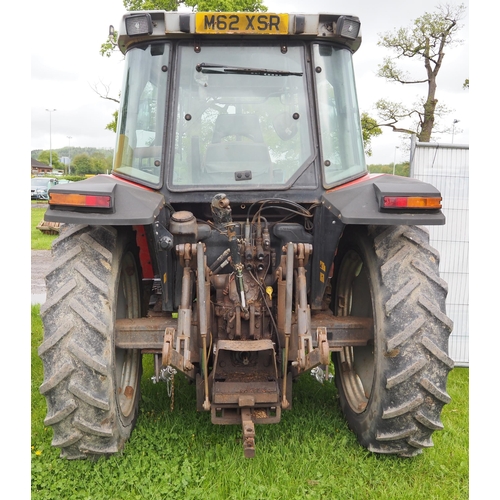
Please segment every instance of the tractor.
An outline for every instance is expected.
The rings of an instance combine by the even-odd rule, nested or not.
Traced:
[[[46,277],[47,298],[41,309],[45,337],[38,350],[44,366],[44,380],[40,388],[48,403],[45,424],[53,429],[53,444],[65,459],[99,458],[123,451],[136,421],[141,400],[142,356],[153,356],[154,381],[171,383],[173,376],[184,376],[196,386],[193,411],[209,412],[212,424],[241,426],[243,455],[252,458],[256,452],[256,425],[277,423],[293,404],[293,382],[306,373],[334,377],[341,411],[361,446],[375,453],[412,457],[432,445],[432,432],[444,428],[439,416],[450,398],[446,390],[447,377],[454,364],[447,351],[453,324],[444,311],[448,285],[439,277],[439,254],[429,243],[428,225],[445,225],[440,191],[430,184],[402,176],[367,172],[352,60],[361,43],[361,23],[357,16],[332,14],[281,14],[254,12],[197,12],[137,11],[123,14],[116,40],[125,64],[112,172],[50,189],[46,221],[60,223],[60,233],[52,247],[53,266]]]

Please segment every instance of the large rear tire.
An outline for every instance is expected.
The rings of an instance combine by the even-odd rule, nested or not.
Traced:
[[[44,330],[44,340],[39,349],[44,368],[44,381],[39,391],[46,397],[47,413],[45,424],[53,429],[52,445],[61,449],[61,456],[69,459],[94,458],[115,453],[122,449],[131,432],[136,420],[140,395],[141,351],[115,348],[114,326],[116,318],[132,318],[141,316],[140,284],[133,231],[119,231],[111,227],[62,225],[60,237],[52,244],[53,266],[46,278],[47,299],[41,308]]]
[[[445,314],[446,284],[438,275],[439,256],[437,251],[430,247],[428,234],[423,228],[412,226],[382,227],[347,227],[341,241],[335,262],[333,311],[340,316],[352,316],[372,317],[374,321],[374,343],[365,347],[347,347],[334,355],[335,375],[341,406],[348,423],[362,445],[373,452],[412,456],[433,445],[431,436],[434,431],[443,428],[440,417],[443,406],[451,400],[446,390],[447,377],[454,364],[448,354],[448,339],[453,323]]]

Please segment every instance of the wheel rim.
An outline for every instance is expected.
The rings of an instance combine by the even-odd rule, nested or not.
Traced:
[[[140,351],[138,350],[115,348],[115,355],[117,398],[119,408],[123,417],[129,417],[134,411],[140,381],[139,377],[140,371]],[[129,318],[136,318],[140,316],[140,297],[138,276],[136,263],[133,254],[128,251],[124,256],[121,264],[116,307],[116,319]]]
[[[374,345],[358,347],[344,347],[342,351],[338,353],[339,364],[338,368],[340,380],[348,403],[352,410],[357,413],[361,413],[366,409],[371,393],[374,377],[375,362],[374,357]],[[340,267],[336,298],[337,316],[350,316],[373,317],[370,284],[367,267],[357,252],[351,250],[346,253]]]

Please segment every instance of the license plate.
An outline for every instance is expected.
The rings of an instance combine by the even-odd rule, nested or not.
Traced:
[[[249,34],[274,34],[283,35],[288,34],[288,14],[251,13],[245,12],[239,12],[237,13],[196,13],[196,33],[207,34],[221,34],[226,33]]]

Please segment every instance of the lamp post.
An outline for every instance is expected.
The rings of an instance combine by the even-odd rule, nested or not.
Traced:
[[[459,122],[459,120],[455,119],[453,120],[452,133],[452,145],[454,141],[455,125],[455,124]]]
[[[51,114],[57,110],[55,109],[47,109],[45,110],[49,112],[49,166],[52,167],[52,155],[51,136]]]
[[[71,172],[71,141],[72,137],[71,136],[67,136],[67,137],[69,141],[69,150],[68,154],[69,158],[68,167],[68,173],[70,176]]]
[[[400,148],[397,145],[395,148],[394,158],[393,167],[393,175],[395,175],[396,156],[397,150],[398,149]]]

